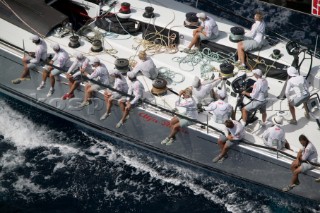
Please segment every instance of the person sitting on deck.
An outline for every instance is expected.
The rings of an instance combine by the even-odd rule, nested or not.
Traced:
[[[299,140],[303,148],[298,152],[297,157],[292,163],[291,166],[291,170],[293,174],[290,184],[290,185],[282,189],[285,192],[292,190],[295,186],[299,185],[300,183],[298,176],[300,173],[304,173],[315,168],[316,167],[309,163],[309,162],[313,163],[317,163],[318,161],[318,156],[317,151],[314,145],[310,142],[306,136],[302,134],[302,135],[299,136]]]
[[[67,68],[69,64],[69,56],[67,52],[64,49],[60,48],[59,44],[55,44],[51,46],[55,53],[54,57],[52,59],[49,63],[53,65],[58,68],[54,68],[53,66],[47,65],[45,66],[43,71],[42,74],[42,81],[37,90],[42,90],[45,86],[46,80],[48,76],[50,76],[51,86],[49,91],[46,97],[50,97],[54,92],[55,78],[55,76],[59,76],[60,73],[62,73],[62,70]]]
[[[118,91],[115,91],[105,90],[104,95],[106,106],[106,113],[103,114],[100,118],[100,120],[103,120],[107,118],[111,113],[111,108],[114,100],[118,100],[119,102],[124,99],[127,98],[122,94],[127,94],[128,92],[128,85],[126,80],[119,70],[114,70],[111,74],[110,72],[110,77],[114,77],[115,79],[113,88]]]
[[[288,123],[296,125],[297,123],[295,111],[295,107],[297,107],[303,103],[304,105],[305,113],[305,117],[309,119],[309,113],[308,109],[307,104],[306,104],[310,97],[310,94],[308,90],[308,85],[306,79],[302,76],[300,76],[297,69],[293,67],[289,67],[287,70],[288,75],[290,78],[287,82],[285,93],[287,98],[288,98],[289,109],[292,116],[292,119]],[[289,98],[291,88],[292,89],[293,89],[296,95],[290,98]]]
[[[211,161],[213,161],[213,163],[217,163],[217,162],[221,163],[228,157],[227,153],[230,147],[241,142],[244,137],[245,131],[244,126],[239,122],[235,120],[226,120],[225,123],[227,130],[226,136],[221,134],[218,140],[218,144],[221,151],[221,153]]]
[[[41,65],[47,60],[47,45],[45,41],[38,36],[36,35],[34,35],[30,38],[35,45],[36,43],[36,47],[35,52],[31,52],[27,55],[24,56],[22,60],[23,62],[24,69],[22,75],[21,73],[21,77],[11,81],[13,84],[17,84],[21,83],[22,80],[25,80],[30,79],[30,69],[35,69],[37,65],[38,66]]]
[[[126,100],[122,99],[119,101],[119,105],[122,112],[123,113],[122,116],[121,120],[117,123],[116,128],[120,128],[128,118],[130,110],[138,105],[141,98],[143,98],[144,91],[144,87],[142,83],[137,79],[135,74],[131,71],[132,72],[128,72],[127,75],[129,81],[128,86],[129,84],[128,95],[135,97],[130,101],[130,97],[127,97]]]
[[[207,105],[213,101],[214,99],[214,93],[213,88],[220,82],[221,78],[219,78],[205,82],[201,82],[199,78],[196,76],[195,75],[194,80],[192,86],[193,87],[189,87],[192,89],[193,98],[194,97],[197,104],[206,105]]]
[[[82,75],[86,77],[91,80],[92,79],[104,85],[109,85],[109,73],[106,67],[103,63],[101,63],[99,59],[95,57],[92,61],[92,65],[94,68],[93,72],[90,74],[88,73],[84,70],[81,71]],[[88,105],[91,103],[91,99],[93,92],[98,91],[100,88],[100,86],[91,82],[90,82],[85,85],[85,94],[83,102],[81,103],[79,107],[83,107]]]
[[[242,94],[251,97],[251,102],[244,107],[242,109],[242,116],[243,124],[246,125],[247,123],[248,112],[253,112],[259,109],[261,114],[262,114],[262,125],[265,125],[267,115],[266,110],[268,91],[268,83],[266,79],[262,77],[262,72],[260,69],[256,69],[252,71],[252,72],[257,80],[252,87],[253,87],[253,89],[251,93],[247,92],[248,91],[243,91]]]
[[[233,107],[228,103],[224,101],[226,97],[227,94],[226,94],[225,90],[218,90],[217,93],[219,100],[216,101],[211,103],[206,107],[204,107],[205,112],[206,111],[210,111],[213,115],[211,119],[213,122],[221,124],[225,123],[226,120],[230,119],[233,113]]]
[[[265,145],[269,147],[272,147],[279,150],[284,149],[282,148],[290,149],[290,145],[289,144],[285,138],[285,133],[281,126],[283,122],[283,117],[281,116],[274,116],[272,119],[274,125],[271,127],[270,127],[263,133],[262,137]]]
[[[245,64],[245,52],[255,50],[261,48],[264,43],[264,37],[266,25],[264,21],[263,20],[263,16],[261,12],[256,12],[254,18],[255,22],[252,26],[250,31],[245,34],[245,40],[243,41],[238,42],[237,48],[238,58],[239,61],[236,63],[240,65],[239,69],[245,69],[246,65]]]
[[[190,118],[191,119],[197,119],[198,117],[198,113],[196,103],[193,97],[192,96],[192,91],[189,87],[184,90],[180,91],[179,95],[179,99],[175,104],[177,108],[179,107],[183,109],[183,115]],[[171,119],[170,124],[171,131],[169,135],[169,136],[164,139],[161,143],[162,144],[170,145],[174,142],[175,138],[175,136],[181,128],[186,127],[193,124],[194,122],[188,119],[183,118],[181,117],[175,116]],[[182,95],[182,99],[181,101],[181,97]]]
[[[200,19],[201,23],[201,24],[198,28],[193,31],[193,37],[188,47],[184,49],[184,52],[188,53],[192,53],[198,50],[200,46],[200,41],[207,40],[211,40],[216,39],[219,35],[219,31],[218,26],[213,18],[208,16],[207,17],[205,13],[197,13],[196,16]],[[192,50],[191,49],[194,45],[196,48]]]
[[[74,92],[75,90],[83,80],[81,74],[81,72],[87,71],[85,72],[90,73],[92,72],[91,67],[89,63],[89,59],[86,57],[81,53],[77,53],[76,55],[76,59],[71,66],[68,71],[66,77],[68,78],[69,82],[69,86],[70,88],[68,92],[62,98],[63,100],[73,98],[74,96]]]
[[[158,71],[156,68],[156,66],[153,61],[151,57],[147,57],[147,55],[145,51],[140,51],[138,55],[138,56],[140,60],[134,67],[132,71],[136,76],[140,71],[144,76],[145,76],[152,80],[154,80],[158,75]]]

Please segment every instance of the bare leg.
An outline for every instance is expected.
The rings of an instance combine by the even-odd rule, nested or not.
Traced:
[[[45,82],[50,72],[51,71],[43,70],[42,75],[42,81]]]
[[[27,66],[28,66],[28,63],[26,62],[28,62],[26,57],[24,56],[23,60],[22,58],[23,65],[24,67],[23,72],[21,76],[21,78],[25,78],[30,76],[29,70]]]
[[[301,172],[301,166],[298,167],[298,168],[293,171],[293,174],[290,185],[292,185],[298,182],[299,182],[298,176]]]
[[[176,134],[180,129],[180,125],[179,122],[177,123],[172,126],[171,127],[171,132],[169,136],[169,138],[174,138]]]
[[[221,158],[225,156],[227,153],[229,149],[226,145],[225,143],[222,150],[222,151],[220,155]]]
[[[121,122],[124,123],[126,119],[126,118],[128,115],[130,111],[130,109],[126,108],[124,108],[124,112],[122,118],[121,117]]]
[[[55,84],[55,76],[51,74],[50,73],[50,78],[51,88],[54,88]]]
[[[69,89],[69,94],[73,94],[75,90],[75,88],[76,90],[79,84],[78,82],[74,81],[74,82],[71,86],[70,91]]]
[[[264,124],[266,122],[267,114],[265,111],[263,114],[262,112],[262,120]]]
[[[242,40],[241,42],[238,42],[237,50],[238,54],[238,60],[240,60],[241,64],[245,64],[245,54]]]
[[[107,103],[107,113],[109,114],[111,112],[111,108],[113,104],[113,99],[111,98],[110,97],[107,101],[106,99]]]
[[[242,111],[242,119],[246,124],[247,118],[247,112],[244,106],[241,111]]]
[[[88,96],[89,90],[91,87],[91,85],[90,84],[86,84],[85,87],[85,94],[84,101],[85,103],[88,99]]]
[[[293,107],[290,103],[289,106],[289,110],[292,116],[292,119],[295,120],[296,120],[296,116],[295,111],[294,105]]]
[[[125,102],[121,101],[119,102],[119,106],[122,112],[126,111],[125,110]]]
[[[192,40],[191,41],[191,42],[188,47],[190,49],[196,44],[197,44],[200,39],[200,36],[198,32],[197,34],[195,34]]]

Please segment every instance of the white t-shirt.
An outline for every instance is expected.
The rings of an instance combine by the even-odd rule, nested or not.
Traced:
[[[91,74],[87,76],[90,79],[94,79],[105,85],[108,85],[109,83],[109,79],[110,79],[108,71],[105,65],[103,64],[99,64],[101,65],[97,66]]]
[[[245,131],[244,127],[240,122],[233,120],[231,121],[234,123],[234,127],[232,128],[226,128],[230,133],[233,136],[234,140],[240,140],[244,138]]]
[[[189,117],[193,119],[197,119],[198,117],[198,112],[196,103],[194,99],[193,98],[189,98],[185,99],[181,98],[180,101],[178,101],[175,103],[176,107],[182,107],[186,108],[186,112],[185,116]]]
[[[129,79],[128,87],[129,85],[128,93],[129,95],[133,95],[134,97],[134,99],[129,103],[133,104],[137,103],[139,99],[143,97],[144,91],[144,87],[142,83],[138,80],[137,79],[133,81],[130,81]],[[128,102],[130,99],[130,97],[127,97]]]
[[[250,97],[255,100],[261,101],[265,101],[268,95],[268,83],[266,79],[264,78],[258,78],[256,82],[254,83],[252,92],[250,93]]]
[[[30,62],[31,63],[32,63],[36,64],[40,62],[40,60],[45,61],[47,58],[47,46],[46,42],[42,39],[40,39],[40,43],[38,44],[37,44],[35,52],[35,58],[31,59]]]
[[[210,111],[213,115],[211,119],[214,122],[222,124],[223,123],[228,119],[230,118],[232,111],[232,106],[228,103],[222,100],[218,100],[209,104],[209,106],[203,108],[207,111]]]
[[[210,91],[212,90],[213,86],[213,84],[207,84],[203,85],[199,86],[201,87],[195,88],[193,86],[192,92],[193,96],[195,99],[196,103],[200,103],[203,99],[208,97],[209,95],[210,97]]]
[[[281,144],[285,144],[281,142],[284,142],[285,140],[285,133],[283,129],[277,125],[272,126],[274,127],[269,127],[263,134],[263,138],[266,142],[266,145],[270,147],[275,146],[275,147],[279,146],[277,144],[273,144],[274,140],[276,140],[280,142]]]
[[[313,144],[310,141],[306,147],[302,149],[302,155],[301,160],[305,161],[314,162],[312,163],[317,163],[318,159],[318,156],[317,151]]]
[[[250,31],[245,34],[245,36],[253,38],[254,40],[260,44],[263,40],[264,34],[265,34],[265,30],[266,26],[264,21],[255,21],[255,22],[252,26]]]
[[[121,74],[121,78],[115,78],[115,80],[113,88],[124,93],[127,93],[128,91],[128,85],[126,80]],[[114,91],[113,90],[112,94],[118,94],[118,92]]]
[[[308,88],[307,82],[303,76],[294,76],[296,77],[292,77],[288,80],[285,93],[287,97],[289,97],[290,89],[292,88],[294,91],[297,97],[300,97],[309,93]]]
[[[52,60],[57,67],[62,68],[68,64],[69,60],[69,56],[67,52],[63,49],[60,48],[59,52],[55,53],[54,58],[53,56]]]
[[[205,31],[207,37],[211,37],[212,35],[213,34],[217,36],[219,33],[219,31],[218,26],[213,18],[207,16],[206,20],[205,21],[201,23],[201,27],[202,26],[204,31]]]
[[[81,68],[82,70],[83,68],[86,72],[90,72],[93,70],[89,69],[92,67],[89,64],[89,59],[85,57],[84,58],[80,60],[78,59],[75,60],[68,70],[67,74],[68,73],[69,74],[74,71]],[[79,75],[81,75],[81,71],[78,71],[76,72],[72,75],[73,77],[74,78]]]
[[[140,60],[137,65],[136,65],[132,71],[136,76],[138,72],[141,71],[143,75],[151,79],[155,79],[158,75],[158,69],[157,71],[156,66],[153,61],[150,57],[146,57],[148,58],[144,61],[142,61]]]

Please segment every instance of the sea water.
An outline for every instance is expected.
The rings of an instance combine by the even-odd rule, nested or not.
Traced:
[[[130,147],[126,144],[111,138],[101,138],[71,123],[10,98],[0,95],[0,212],[44,212],[67,213],[86,212],[90,213],[111,212],[318,212],[317,204],[279,192],[229,177],[184,165],[149,152],[136,148]]]

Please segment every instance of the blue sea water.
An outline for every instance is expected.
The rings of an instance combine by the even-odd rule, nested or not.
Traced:
[[[214,173],[208,172],[172,161],[140,149],[134,148],[110,138],[101,138],[68,122],[7,97],[0,96],[0,212],[36,212],[72,213],[81,212],[95,213],[108,212],[319,212],[318,204],[300,198],[289,196],[283,193]]]

